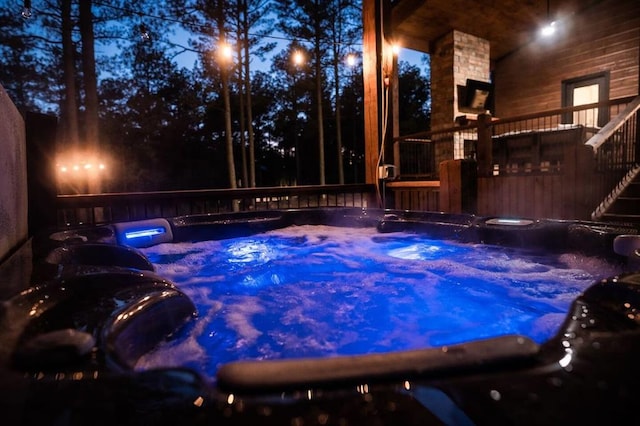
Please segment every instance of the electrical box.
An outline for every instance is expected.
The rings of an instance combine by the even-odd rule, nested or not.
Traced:
[[[395,177],[395,165],[385,164],[378,167],[378,169],[379,173],[378,178],[382,180],[387,180],[394,179]]]

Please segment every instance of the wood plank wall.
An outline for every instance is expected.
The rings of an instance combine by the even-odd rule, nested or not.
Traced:
[[[562,20],[555,35],[549,39],[535,38],[527,45],[495,62],[493,76],[495,84],[495,117],[509,117],[557,108],[561,107],[561,81],[606,71],[610,71],[610,99],[637,95],[639,90],[640,20],[640,0],[604,0],[592,4],[582,12]]]

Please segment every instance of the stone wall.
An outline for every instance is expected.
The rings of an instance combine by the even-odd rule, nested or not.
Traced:
[[[0,262],[27,239],[28,234],[27,215],[28,211],[26,141],[25,126],[23,118],[2,86],[0,84]]]
[[[431,126],[434,130],[453,127],[456,116],[465,115],[458,108],[459,86],[465,86],[467,79],[490,82],[490,44],[487,40],[455,30],[442,37],[435,45],[434,52],[431,56],[431,75],[432,109]],[[464,141],[460,140],[450,144],[441,144],[441,149],[436,152],[437,164],[441,161],[457,158],[462,158]]]
[[[456,117],[461,114],[458,108],[458,94],[457,87],[466,85],[466,79],[490,82],[490,46],[489,41],[469,34],[454,30],[442,38],[437,42],[431,58],[432,110],[432,129],[447,128],[452,126]]]

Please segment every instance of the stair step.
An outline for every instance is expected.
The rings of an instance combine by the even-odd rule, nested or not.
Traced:
[[[611,222],[631,224],[635,224],[640,226],[640,214],[621,214],[605,213],[601,218],[602,221]]]
[[[628,197],[622,196],[617,198],[615,202],[611,205],[607,212],[614,214],[640,214],[640,197]]]
[[[632,182],[622,191],[621,196],[628,197],[640,197],[640,182],[635,181],[633,182]]]

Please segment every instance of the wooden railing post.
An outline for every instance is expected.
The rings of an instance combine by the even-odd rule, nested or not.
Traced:
[[[456,160],[447,160],[440,163],[439,167],[440,181],[439,206],[441,211],[454,214],[467,213],[473,214],[477,213],[477,165],[475,161],[458,159]]]
[[[483,177],[492,176],[493,170],[492,147],[492,130],[491,125],[492,117],[488,112],[484,114],[479,114],[477,120],[478,129],[477,130],[477,152],[478,176]]]

